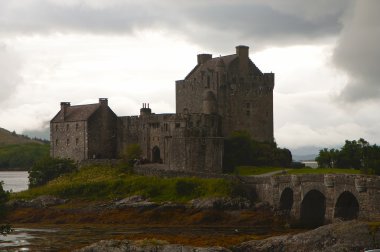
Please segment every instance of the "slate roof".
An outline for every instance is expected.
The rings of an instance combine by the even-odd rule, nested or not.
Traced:
[[[236,54],[231,54],[233,55],[229,55],[217,57],[211,59],[202,64],[200,64],[196,65],[192,71],[184,78],[187,79],[195,72],[195,71],[205,69],[216,69],[216,66],[221,63],[219,62],[222,60],[224,64],[224,66],[228,69],[231,63],[233,63],[234,60],[238,59],[238,55]],[[248,64],[253,64],[253,69],[254,67],[255,74],[261,75],[262,73],[253,62],[249,60],[250,63]]]
[[[68,106],[66,111],[65,120],[62,120],[61,113],[62,113],[61,109],[58,113],[51,121],[52,122],[58,122],[79,121],[83,121],[88,120],[91,115],[100,107],[99,103],[95,104],[79,105],[72,106]]]

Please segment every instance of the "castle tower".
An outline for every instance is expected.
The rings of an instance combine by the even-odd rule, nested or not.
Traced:
[[[228,136],[235,131],[245,131],[249,133],[254,140],[272,142],[273,138],[273,99],[274,77],[274,73],[262,73],[258,67],[253,63],[249,57],[249,46],[240,45],[236,47],[236,54],[212,58],[212,54],[199,54],[197,57],[197,64],[183,80],[176,81],[176,109],[177,113],[182,113],[182,111],[189,111],[189,113],[200,113],[209,114],[216,113],[222,117],[222,136]]]

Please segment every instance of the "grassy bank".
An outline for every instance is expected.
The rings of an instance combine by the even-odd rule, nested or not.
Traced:
[[[240,167],[236,167],[233,174],[245,176],[254,175],[259,175],[276,171],[281,171],[285,169],[286,168],[276,167],[265,167],[247,166],[238,166]]]
[[[315,168],[317,169],[309,168],[304,168],[300,169],[296,169],[288,170],[287,173],[290,174],[359,174],[362,172],[359,170],[351,169],[347,169],[329,168]]]
[[[194,198],[203,197],[230,196],[233,191],[233,188],[230,182],[223,179],[181,178],[164,178],[141,176],[126,173],[120,168],[115,168],[103,166],[92,166],[83,168],[79,171],[74,173],[64,175],[54,180],[43,186],[35,188],[22,192],[13,194],[11,198],[33,198],[42,195],[52,195],[66,198],[95,200],[121,198],[133,195],[142,195],[149,198],[154,201],[159,202],[164,201],[185,202]]]

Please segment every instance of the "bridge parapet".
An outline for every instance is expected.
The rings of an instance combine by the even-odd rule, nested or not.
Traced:
[[[300,218],[302,205],[305,197],[311,192],[319,192],[322,196],[324,200],[325,212],[325,221],[330,223],[337,215],[339,218],[339,211],[343,211],[341,206],[339,206],[338,201],[342,204],[347,204],[347,208],[351,207],[347,201],[357,201],[358,205],[358,210],[357,217],[368,220],[380,219],[380,177],[376,176],[341,174],[304,174],[302,175],[283,175],[268,177],[240,177],[243,181],[251,186],[255,189],[258,199],[269,202],[275,209],[281,208],[281,198],[284,192],[292,192],[291,213],[296,219]]]

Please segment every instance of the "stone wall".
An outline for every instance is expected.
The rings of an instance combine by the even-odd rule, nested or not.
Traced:
[[[58,158],[68,158],[72,159],[76,161],[82,160],[87,158],[87,126],[86,121],[79,121],[75,122],[58,122],[50,124],[50,132],[51,146],[50,150],[51,154],[51,157]]]
[[[88,123],[88,157],[91,158],[111,159],[117,157],[117,116],[113,112],[106,104],[102,104],[98,110],[89,118]]]

